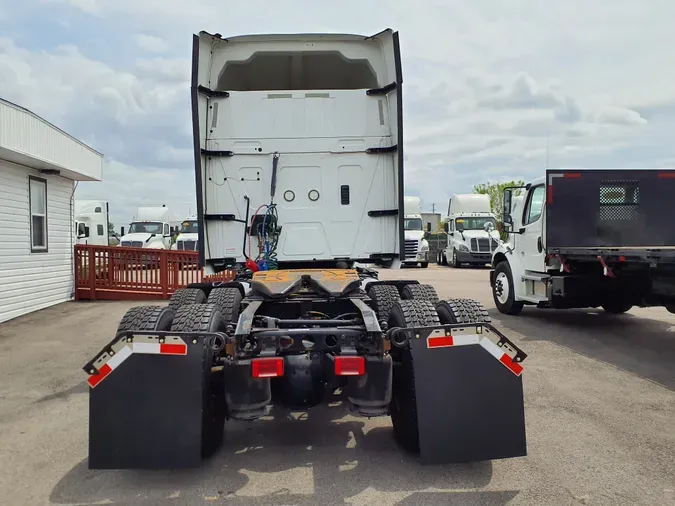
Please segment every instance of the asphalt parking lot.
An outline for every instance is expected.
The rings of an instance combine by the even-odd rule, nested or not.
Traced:
[[[466,465],[422,466],[394,445],[389,419],[364,420],[348,415],[340,405],[316,409],[302,417],[278,415],[279,420],[227,424],[226,446],[201,469],[186,471],[88,471],[87,466],[87,390],[81,366],[110,339],[122,314],[134,303],[112,302],[68,303],[0,325],[0,504],[19,505],[113,504],[118,505],[202,504],[291,505],[410,505],[431,504],[454,505],[562,505],[675,504],[675,316],[662,309],[639,309],[622,316],[608,316],[599,311],[550,311],[526,309],[516,318],[497,314],[492,302],[485,269],[430,268],[380,272],[383,278],[412,278],[433,284],[441,297],[472,297],[488,306],[494,324],[528,353],[524,374],[528,448],[528,457]]]

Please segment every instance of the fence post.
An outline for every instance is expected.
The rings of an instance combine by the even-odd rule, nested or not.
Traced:
[[[160,250],[160,282],[162,293],[162,298],[165,299],[169,298],[169,271],[168,260],[169,250]]]
[[[89,280],[90,300],[96,300],[96,275],[95,254],[95,250],[93,245],[88,248],[88,274]]]

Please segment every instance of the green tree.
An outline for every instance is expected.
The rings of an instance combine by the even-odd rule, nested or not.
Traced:
[[[115,230],[115,225],[113,222],[109,221],[108,224],[108,234],[109,236],[114,234]]]
[[[521,180],[517,181],[511,181],[500,183],[493,183],[489,182],[476,185],[473,189],[473,193],[484,194],[488,195],[490,199],[491,211],[496,217],[498,222],[502,223],[503,199],[503,192],[506,187],[520,186],[524,186],[525,183]],[[521,190],[514,191],[514,196],[520,195]]]

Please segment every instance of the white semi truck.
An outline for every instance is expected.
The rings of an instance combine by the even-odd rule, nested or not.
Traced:
[[[429,259],[429,255],[428,230],[425,231],[421,212],[421,198],[413,196],[404,196],[404,223],[405,237],[404,262],[405,265],[415,265],[419,264],[424,268],[428,267]]]
[[[493,327],[480,303],[466,299],[439,300],[434,288],[414,280],[379,280],[377,272],[358,264],[404,260],[404,227],[402,70],[398,34],[388,29],[374,35],[320,34],[251,35],[225,38],[204,32],[194,36],[192,94],[200,266],[211,272],[234,269],[232,280],[196,283],[175,292],[167,306],[147,305],[128,310],[111,339],[84,368],[89,382],[89,468],[100,469],[197,467],[223,444],[236,445],[236,440],[223,437],[227,419],[253,421],[289,409],[306,411],[335,399],[337,392],[354,415],[390,417],[396,442],[428,463],[464,462],[524,456],[526,447],[522,376],[525,353]]]
[[[153,249],[170,249],[171,245],[171,239],[169,217],[169,209],[165,206],[145,206],[143,207],[138,207],[136,216],[134,221],[130,224],[126,234],[121,237],[120,242],[120,247],[146,248]]]
[[[197,216],[190,216],[181,222],[178,230],[178,234],[174,243],[171,247],[172,250],[189,251],[198,251],[198,240],[199,222]]]
[[[74,215],[76,244],[83,244],[105,246],[109,246],[109,205],[107,201],[91,200],[74,200]]]
[[[525,305],[557,309],[602,307],[606,312],[616,314],[624,313],[633,307],[662,306],[675,313],[675,228],[672,224],[675,189],[675,170],[661,169],[549,169],[544,176],[532,181],[524,187],[506,189],[504,193],[504,223],[508,227],[509,239],[494,252],[490,282],[496,307],[503,313],[513,315],[520,313]],[[516,190],[524,193],[518,198],[512,197]]]
[[[448,206],[448,215],[444,224],[447,240],[446,246],[438,252],[436,261],[440,265],[450,265],[456,268],[466,264],[471,265],[486,265],[492,261],[492,254],[501,243],[495,216],[491,211],[489,196],[484,194],[455,194],[450,200]]]

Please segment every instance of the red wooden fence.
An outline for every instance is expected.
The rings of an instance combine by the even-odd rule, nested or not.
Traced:
[[[205,276],[203,270],[198,267],[198,253],[191,251],[166,250],[133,248],[114,246],[76,245],[74,250],[75,286],[75,300],[141,300],[168,299],[174,291],[191,283],[203,281],[226,281],[232,279],[234,272],[225,271],[212,276]]]

